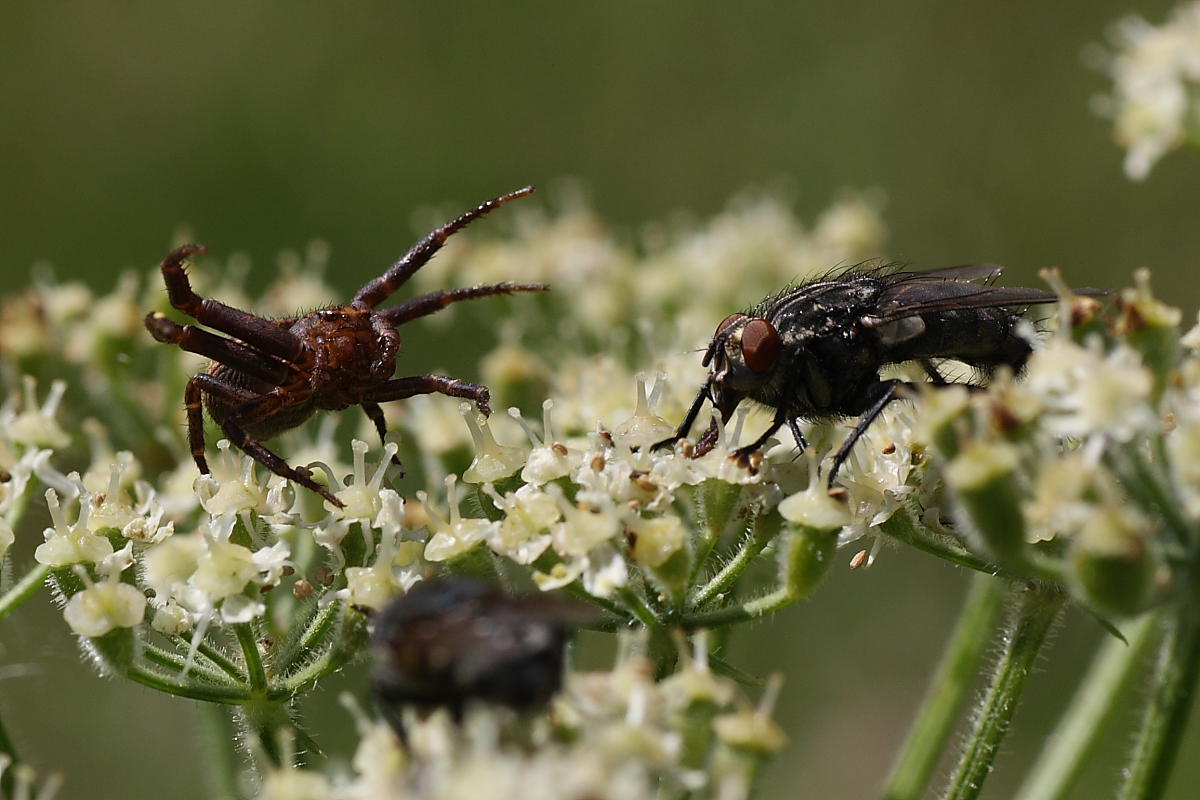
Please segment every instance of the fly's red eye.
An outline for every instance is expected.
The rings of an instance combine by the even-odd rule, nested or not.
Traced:
[[[741,341],[743,357],[747,366],[755,372],[764,372],[773,366],[777,358],[780,347],[780,338],[774,326],[765,319],[753,319],[743,327]]]
[[[734,324],[747,317],[746,315],[741,313],[733,313],[726,317],[717,327],[713,337],[718,336]]]

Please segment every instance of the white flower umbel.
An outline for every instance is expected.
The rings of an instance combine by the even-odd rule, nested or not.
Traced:
[[[1128,178],[1142,180],[1162,156],[1196,134],[1197,93],[1200,88],[1200,3],[1189,2],[1176,6],[1166,24],[1156,27],[1140,17],[1132,15],[1121,20],[1113,29],[1114,52],[1096,51],[1098,65],[1109,73],[1114,83],[1113,96],[1099,101],[1099,109],[1113,118],[1117,142],[1126,149],[1124,168]]]
[[[381,610],[395,597],[405,592],[421,579],[421,554],[424,547],[420,542],[400,542],[404,512],[404,500],[396,493],[388,488],[380,491],[381,510],[374,524],[380,531],[380,543],[375,552],[375,561],[368,567],[346,567],[345,572],[347,583],[344,595],[354,607]]]
[[[382,457],[373,474],[368,477],[366,467],[365,456],[370,447],[364,442],[356,439],[351,442],[354,458],[353,479],[344,487],[334,492],[335,496],[345,504],[343,508],[337,508],[326,500],[325,508],[336,517],[348,520],[370,521],[379,514],[383,503],[380,492],[388,466],[398,450],[398,446],[392,442],[385,443]]]
[[[499,528],[499,523],[484,519],[462,517],[459,511],[456,488],[457,476],[451,475],[445,478],[449,516],[449,520],[440,515],[430,504],[427,493],[419,491],[417,495],[429,521],[431,533],[424,551],[424,558],[429,561],[440,562],[453,559],[464,554],[493,535]]]
[[[516,408],[509,408],[507,413],[522,426],[530,440],[532,448],[520,473],[521,480],[527,484],[538,485],[567,476],[578,466],[583,456],[581,451],[564,443],[557,434],[552,421],[553,400],[547,398],[543,403],[543,434],[540,440],[529,427]]]
[[[562,517],[556,499],[537,486],[528,484],[502,497],[490,483],[482,488],[498,509],[504,512],[504,518],[487,541],[492,550],[520,564],[532,564],[549,547],[551,540],[549,529]]]
[[[632,416],[614,428],[613,436],[630,448],[646,448],[671,436],[674,432],[675,426],[655,414],[653,409],[662,393],[666,377],[661,371],[657,376],[655,385],[651,395],[654,401],[647,397],[644,374],[636,375],[636,406]]]
[[[122,550],[115,552],[98,565],[98,570],[105,578],[93,584],[85,568],[77,566],[75,572],[86,587],[72,596],[64,608],[64,618],[73,632],[81,636],[94,637],[102,636],[117,628],[128,628],[139,624],[143,619],[147,602],[145,595],[135,586],[120,581],[121,572],[133,564],[132,543],[128,543]]]
[[[89,504],[86,500],[81,503],[75,524],[67,525],[65,512],[60,504],[58,494],[54,489],[48,489],[45,494],[53,525],[44,531],[45,542],[36,548],[34,556],[39,563],[53,567],[60,567],[77,563],[98,563],[113,554],[113,546],[107,538],[92,531],[88,523]]]
[[[44,402],[39,405],[36,392],[38,383],[34,377],[26,375],[22,380],[24,402],[20,411],[16,410],[16,404],[10,401],[0,411],[0,431],[13,442],[36,447],[60,448],[70,444],[71,438],[55,418],[67,387],[64,381],[54,381]]]
[[[477,411],[473,405],[464,402],[459,405],[459,410],[470,432],[475,453],[471,464],[463,474],[463,482],[478,484],[496,481],[509,476],[524,466],[529,454],[524,449],[499,444],[491,430],[489,420]]]

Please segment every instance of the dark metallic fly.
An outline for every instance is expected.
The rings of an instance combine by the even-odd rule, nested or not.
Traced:
[[[702,362],[711,372],[674,436],[655,445],[662,448],[685,438],[706,401],[712,402],[723,423],[728,421],[741,400],[750,399],[775,410],[771,425],[756,440],[732,453],[742,460],[762,447],[782,426],[788,425],[802,450],[806,445],[798,422],[858,416],[857,424],[835,455],[828,480],[830,486],[855,443],[892,400],[912,395],[916,385],[900,379],[880,379],[879,370],[888,365],[917,360],[935,384],[946,384],[933,359],[951,359],[968,364],[987,376],[1002,365],[1019,372],[1032,352],[1030,345],[1017,331],[1021,307],[1056,302],[1059,295],[1036,289],[992,286],[1002,267],[976,263],[920,272],[889,271],[878,267],[856,267],[783,290],[743,313],[733,313],[719,324]],[[692,453],[701,456],[716,445],[718,432],[716,417]],[[1076,292],[1088,296],[1104,295],[1101,290],[1081,289]]]
[[[543,706],[561,686],[565,648],[573,628],[591,615],[581,606],[543,595],[509,596],[495,586],[470,578],[456,577],[424,580],[384,609],[374,622],[372,688],[376,703],[399,736],[405,737],[400,710],[409,704],[422,711],[444,706],[459,721],[468,702],[476,700],[503,705],[520,711]]]

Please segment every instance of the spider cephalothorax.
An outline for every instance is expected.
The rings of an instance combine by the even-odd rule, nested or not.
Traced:
[[[483,414],[490,414],[488,388],[454,378],[429,374],[393,379],[401,339],[396,327],[462,300],[521,291],[545,291],[546,285],[506,283],[431,292],[379,312],[374,309],[424,265],[454,232],[510,200],[530,194],[534,188],[526,187],[482,204],[422,238],[384,274],[363,285],[349,305],[326,307],[300,317],[267,319],[197,295],[191,287],[182,264],[190,256],[208,251],[203,245],[186,245],[171,252],[160,265],[172,306],[224,336],[190,325],[181,325],[154,311],[144,322],[155,339],[213,359],[205,371],[189,379],[185,392],[189,446],[200,472],[210,472],[205,457],[202,410],[206,408],[230,442],[279,475],[303,485],[340,508],[344,504],[314,480],[307,469],[292,467],[260,442],[302,423],[316,411],[361,406],[383,439],[387,426],[379,403],[433,392],[472,400]]]

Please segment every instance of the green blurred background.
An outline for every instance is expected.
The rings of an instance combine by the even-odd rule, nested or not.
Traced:
[[[973,260],[1008,264],[1011,283],[1032,282],[1039,266],[1060,265],[1074,284],[1120,285],[1137,266],[1151,266],[1157,290],[1194,318],[1200,291],[1192,277],[1200,155],[1172,154],[1140,185],[1125,180],[1107,122],[1089,112],[1091,96],[1109,89],[1105,77],[1085,67],[1082,53],[1131,7],[1123,0],[1085,3],[839,2],[804,3],[392,4],[362,2],[4,3],[0,15],[0,292],[23,286],[37,262],[105,291],[124,266],[151,267],[183,225],[219,253],[244,250],[255,258],[250,285],[264,285],[277,252],[321,236],[333,245],[333,281],[347,292],[391,262],[430,221],[429,207],[452,211],[528,182],[552,188],[572,178],[621,235],[633,241],[643,224],[685,211],[703,218],[745,189],[782,186],[802,218],[811,218],[845,186],[886,192],[891,256],[925,268]],[[754,630],[743,667],[762,674],[783,667],[789,679],[780,713],[793,743],[769,774],[766,797],[871,797],[905,729],[962,596],[966,576],[919,554],[887,550],[869,573],[837,570],[813,600]],[[70,770],[63,798],[204,797],[194,704],[96,677],[79,660],[58,612],[42,604],[0,625],[0,704],[25,755],[40,768]],[[985,797],[1006,798],[1036,750],[1099,634],[1094,622],[1073,613],[1035,679]],[[349,734],[350,723],[328,690],[310,703],[326,742]],[[1127,740],[1118,734],[1080,797],[1105,796]],[[1200,771],[1194,730],[1171,796],[1186,798]],[[1137,10],[1160,23],[1170,4],[1154,1]]]

